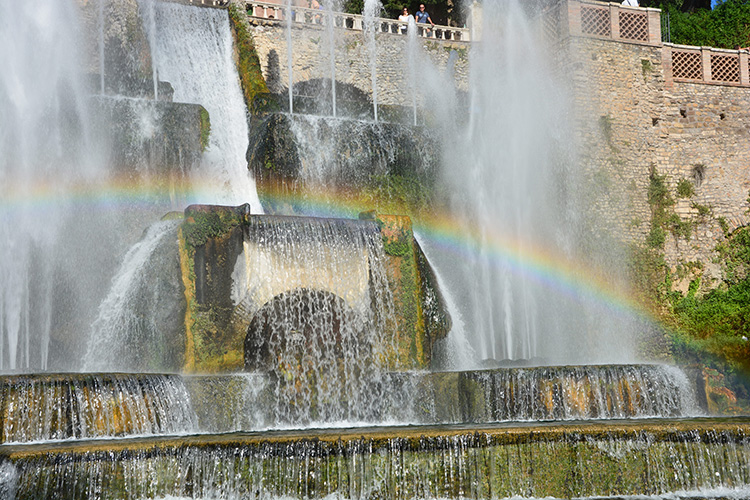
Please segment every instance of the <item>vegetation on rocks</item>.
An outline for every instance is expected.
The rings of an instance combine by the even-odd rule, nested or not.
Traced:
[[[268,98],[269,91],[262,73],[260,63],[252,36],[248,28],[246,15],[237,4],[230,3],[228,10],[233,35],[235,40],[237,67],[244,96],[247,107],[253,114],[274,109],[275,101]]]
[[[652,226],[644,246],[634,246],[631,253],[635,289],[639,291],[639,299],[667,327],[671,354],[675,361],[681,364],[702,366],[707,380],[710,406],[713,394],[713,410],[731,413],[744,411],[741,401],[747,401],[750,396],[750,340],[750,227],[741,228],[729,235],[727,221],[715,220],[725,233],[725,238],[716,248],[718,254],[717,263],[721,265],[723,280],[718,285],[702,286],[703,262],[688,262],[671,270],[664,258],[663,249],[667,231],[671,231],[675,237],[689,237],[693,222],[681,220],[673,211],[674,197],[667,185],[666,177],[652,170],[647,197],[652,210]],[[692,204],[701,220],[707,220],[711,212],[710,207]],[[675,281],[692,277],[686,292],[675,290]],[[674,193],[680,197],[690,197],[690,190],[682,183],[678,183]]]

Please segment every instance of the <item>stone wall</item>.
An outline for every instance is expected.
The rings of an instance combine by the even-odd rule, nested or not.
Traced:
[[[701,261],[706,278],[720,278],[720,269],[713,261],[716,244],[737,227],[748,224],[748,191],[750,187],[750,87],[673,82],[665,71],[670,60],[662,61],[663,47],[625,43],[593,38],[570,38],[570,60],[578,63],[563,65],[562,70],[570,73],[581,143],[581,158],[593,193],[603,195],[596,198],[595,210],[604,215],[609,227],[628,241],[644,242],[651,228],[652,212],[647,197],[652,172],[664,177],[675,204],[670,208],[692,229],[689,237],[676,236],[667,229],[664,250],[666,261],[674,270],[680,264]],[[694,194],[680,197],[677,187],[682,180],[683,188],[690,182]]]
[[[399,34],[379,33],[377,37],[377,87],[379,103],[390,105],[411,105],[414,94],[409,79],[407,48],[407,37]],[[451,75],[458,90],[466,90],[468,78],[468,43],[419,39],[418,77],[420,89],[429,83],[424,78],[438,78],[441,73]],[[302,25],[292,27],[293,67],[292,71],[294,83],[320,78],[330,78],[331,74],[329,34],[324,27]],[[275,93],[284,92],[288,85],[287,35],[285,26],[278,22],[263,20],[254,20],[253,35],[264,75],[271,91]],[[372,80],[367,43],[362,31],[337,29],[335,36],[336,81],[351,84],[370,95],[372,94]]]

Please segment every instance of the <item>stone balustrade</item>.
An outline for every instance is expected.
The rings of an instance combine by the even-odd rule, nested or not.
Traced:
[[[734,50],[679,45],[665,43],[663,50],[663,59],[665,63],[665,70],[675,81],[742,86],[750,86],[750,73],[749,68],[750,50],[746,49]]]
[[[288,5],[250,0],[246,0],[245,3],[248,14],[252,17],[274,21],[285,20],[291,18],[293,22],[306,25],[323,27],[333,22],[335,27],[340,28],[360,31],[364,29],[364,21],[362,15],[326,11],[294,6],[291,10],[291,14],[287,14]],[[426,38],[432,38],[440,40],[470,41],[469,29],[437,25],[430,29],[425,28],[426,25],[418,25],[418,36]],[[377,18],[376,27],[378,33],[387,33],[401,35],[406,35],[408,24],[397,20],[381,18]]]
[[[661,32],[660,9],[623,6],[619,3],[605,2],[568,0],[563,2],[563,9],[557,14],[561,20],[566,17],[570,36],[582,36],[611,39],[616,41],[652,45],[661,45]]]
[[[748,56],[750,49],[731,50],[706,47],[687,46],[663,43],[661,39],[661,13],[660,9],[630,7],[615,3],[607,3],[588,0],[562,0],[555,8],[549,9],[545,14],[543,27],[548,40],[556,40],[566,36],[577,36],[606,39],[621,42],[662,47],[663,61],[665,69],[665,78],[670,81],[740,86],[750,86],[750,73],[748,67]]]
[[[224,7],[229,4],[229,0],[181,0],[180,3],[184,3],[192,5],[204,6],[211,7]]]

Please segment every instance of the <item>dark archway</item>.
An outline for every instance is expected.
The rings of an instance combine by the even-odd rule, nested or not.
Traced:
[[[297,289],[277,296],[262,307],[252,319],[245,341],[245,370],[267,372],[270,376],[271,398],[275,422],[296,425],[306,424],[315,421],[333,421],[345,419],[361,419],[372,410],[365,402],[377,383],[378,370],[371,338],[367,334],[370,323],[366,317],[349,307],[343,299],[329,292],[305,289]]]
[[[343,299],[330,292],[305,289],[298,289],[280,294],[264,305],[254,316],[248,328],[244,349],[246,370],[276,371],[280,360],[300,359],[305,356],[326,359],[340,359],[346,349],[359,348],[364,320],[348,306]]]

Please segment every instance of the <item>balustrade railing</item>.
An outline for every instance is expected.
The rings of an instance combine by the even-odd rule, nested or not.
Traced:
[[[184,3],[194,5],[214,7],[224,7],[229,4],[229,0],[180,0],[180,3]]]
[[[609,3],[589,1],[568,1],[568,20],[571,35],[605,38],[621,41],[654,45],[659,45],[661,41],[661,32],[660,13],[659,9],[623,6],[619,3]]]
[[[676,81],[750,86],[749,59],[750,53],[747,49],[731,50],[706,47],[685,46],[664,43],[664,59],[671,63],[671,77]]]
[[[295,23],[324,27],[333,22],[335,27],[344,29],[363,30],[363,16],[352,14],[300,7],[291,7],[291,14],[287,14],[288,6],[280,4],[247,0],[245,2],[248,15],[257,18],[276,21],[290,19]],[[437,25],[433,27],[419,24],[417,28],[419,37],[458,41],[470,41],[470,31],[466,28],[462,28]],[[380,33],[389,33],[399,35],[406,35],[408,23],[390,19],[378,18],[376,24],[376,30]]]

